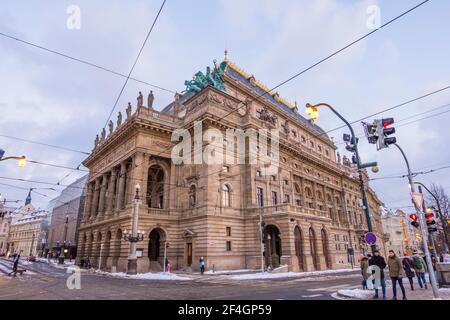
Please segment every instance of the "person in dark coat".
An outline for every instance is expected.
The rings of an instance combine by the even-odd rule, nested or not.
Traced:
[[[20,254],[17,254],[13,263],[13,266],[12,271],[9,275],[13,274],[14,276],[15,277],[17,273],[19,260],[20,258]]]
[[[406,277],[408,278],[411,288],[412,292],[413,290],[414,292],[413,279],[415,276],[414,268],[413,263],[411,259],[408,255],[406,252],[403,257],[402,262]]]
[[[380,270],[380,278],[379,280],[382,290],[383,299],[386,299],[386,286],[384,273],[384,269],[385,269],[387,265],[384,258],[381,256],[378,250],[376,250],[373,257],[369,259],[369,266],[377,266]],[[379,297],[378,292],[379,289],[377,285],[375,285],[375,293],[374,298],[376,299]],[[375,269],[371,272],[376,275]],[[374,278],[373,283],[376,284],[375,280]]]

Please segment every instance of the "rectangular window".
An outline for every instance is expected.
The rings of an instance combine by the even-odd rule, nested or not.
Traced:
[[[226,251],[231,251],[231,241],[226,241]]]
[[[257,188],[256,192],[257,191],[256,195],[257,199],[256,198],[257,202],[257,206],[259,207],[263,207],[264,203],[263,193],[263,189],[261,187],[257,187]]]
[[[222,172],[227,173],[229,172],[229,166],[223,166],[222,168]]]
[[[290,203],[290,195],[286,194],[285,195],[285,203]]]
[[[297,206],[301,206],[301,201],[302,200],[298,199],[297,198],[296,203]]]
[[[263,176],[262,175],[262,174],[261,170],[257,170],[256,172],[256,176],[259,177]]]
[[[274,206],[278,204],[278,200],[277,193],[278,192],[272,191],[272,205],[274,205]]]
[[[226,236],[231,236],[231,227],[226,227]]]

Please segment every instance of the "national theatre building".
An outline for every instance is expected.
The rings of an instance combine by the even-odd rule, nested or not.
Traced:
[[[176,95],[173,102],[164,108],[155,109],[153,93],[149,93],[146,104],[140,92],[135,107],[129,103],[124,116],[121,112],[96,139],[94,149],[83,163],[89,170],[85,207],[79,230],[77,261],[88,256],[92,265],[107,271],[126,271],[131,243],[125,238],[132,228],[133,209],[138,209],[138,229],[142,236],[137,245],[138,272],[162,271],[165,250],[173,270],[199,271],[199,257],[204,257],[206,270],[254,269],[261,268],[261,264],[271,268],[282,266],[290,271],[307,271],[346,268],[355,262],[350,254],[353,248],[356,259],[366,249],[360,238],[367,230],[366,218],[360,204],[359,179],[353,164],[345,156],[342,162],[331,138],[313,122],[300,115],[299,110],[276,93],[265,94],[269,89],[238,67],[225,56],[224,61],[196,74],[193,79],[185,82],[186,90]],[[238,135],[232,138],[225,134],[229,129],[267,135],[269,147],[251,144],[250,137],[243,136],[245,149],[237,152],[242,161],[207,162],[207,157],[237,146]],[[368,175],[364,172],[367,193],[374,231],[382,238],[380,201],[367,183]],[[260,157],[273,161],[275,170],[267,170],[267,163],[248,161]],[[182,140],[192,151],[174,149]],[[212,136],[206,132],[223,132],[223,139]],[[139,203],[135,200],[137,183],[139,187]],[[173,161],[174,153],[186,161]],[[200,161],[192,159],[200,149]],[[262,233],[263,247],[260,239]]]

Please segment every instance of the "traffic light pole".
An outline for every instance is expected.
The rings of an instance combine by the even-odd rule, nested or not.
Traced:
[[[329,108],[332,112],[344,122],[349,129],[351,134],[351,143],[354,145],[353,150],[356,158],[357,166],[357,170],[359,175],[359,179],[360,189],[365,214],[367,223],[368,231],[373,233],[373,227],[372,227],[370,211],[367,198],[362,171],[368,165],[362,165],[359,154],[357,144],[357,139],[353,129],[349,122],[332,107],[328,104],[324,103],[321,103],[315,106],[325,106]],[[375,244],[371,246],[372,250],[373,254],[377,249]]]
[[[427,233],[425,233],[426,224],[425,223],[424,213],[420,209],[412,197],[411,199],[418,215],[419,224],[421,237],[422,237],[424,251],[427,265],[429,273],[430,281],[432,287],[433,293],[435,299],[440,299],[436,281],[434,270],[432,264],[430,253],[428,247]],[[412,195],[415,191],[415,189],[409,162],[402,148],[396,143],[394,145],[398,148],[402,155],[405,161],[407,168],[409,185]]]
[[[428,226],[427,229],[428,233],[428,238],[429,242],[431,245],[432,250],[434,257],[437,257],[437,253],[433,237],[432,232],[429,231]],[[423,194],[422,190],[422,186],[420,185],[419,184],[418,189],[420,194]],[[427,207],[426,208],[425,200],[423,198],[423,207],[425,211]]]
[[[444,233],[445,245],[444,243],[445,248],[445,252],[448,252],[449,248],[447,232],[446,233],[443,215],[438,197],[426,187],[423,183],[419,182],[413,182],[416,184],[423,187],[435,200],[438,207],[439,215],[440,220],[444,227]]]

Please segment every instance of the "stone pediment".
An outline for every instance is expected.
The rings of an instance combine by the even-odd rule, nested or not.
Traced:
[[[192,237],[196,237],[197,235],[198,234],[193,231],[189,229],[185,229],[185,231],[183,233],[183,237],[185,238]]]

